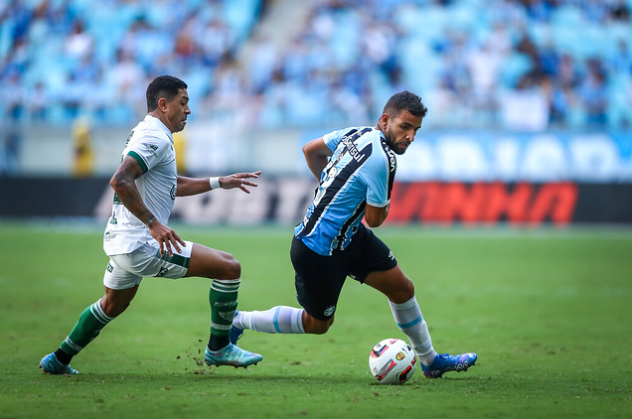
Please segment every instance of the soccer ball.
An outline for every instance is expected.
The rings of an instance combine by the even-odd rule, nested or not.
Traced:
[[[414,352],[409,344],[400,339],[390,338],[381,341],[375,345],[370,354],[369,359],[369,366],[372,374],[381,384],[402,384],[408,381],[415,373],[417,359]]]

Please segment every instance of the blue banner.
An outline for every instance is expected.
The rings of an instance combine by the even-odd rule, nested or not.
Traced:
[[[623,131],[613,132],[577,132],[557,131],[541,133],[514,133],[494,131],[456,132],[425,132],[421,129],[414,143],[403,156],[398,157],[397,181],[496,181],[515,182],[519,181],[548,182],[571,181],[593,183],[632,182],[632,133]]]

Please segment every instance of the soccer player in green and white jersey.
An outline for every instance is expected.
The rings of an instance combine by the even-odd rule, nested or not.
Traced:
[[[229,341],[229,333],[236,308],[241,272],[241,265],[231,254],[184,240],[167,224],[176,196],[195,195],[213,190],[238,188],[250,194],[248,187],[257,187],[249,179],[258,177],[261,172],[239,173],[224,177],[202,178],[178,177],[172,134],[184,129],[190,109],[186,82],[171,76],[159,76],[150,83],[146,91],[148,114],[132,131],[125,146],[120,165],[110,181],[115,193],[112,215],[109,220],[104,235],[104,249],[110,260],[104,274],[105,295],[83,311],[73,329],[58,349],[42,358],[39,366],[47,374],[77,374],[69,364],[71,359],[93,340],[107,324],[123,312],[134,298],[143,277],[162,277],[174,279],[196,276],[212,279],[209,296],[211,311],[210,339],[205,351],[205,361],[208,365],[246,367],[260,361],[263,356],[243,350]]]

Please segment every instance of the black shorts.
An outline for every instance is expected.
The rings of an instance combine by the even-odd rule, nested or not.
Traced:
[[[384,271],[389,270],[397,266],[397,262],[390,249],[370,230],[360,225],[350,244],[343,251],[336,251],[330,256],[323,256],[311,250],[299,239],[293,237],[290,254],[295,273],[295,284],[298,302],[311,316],[321,320],[328,320],[334,314],[339,296],[347,276],[363,283],[369,273],[376,271]]]

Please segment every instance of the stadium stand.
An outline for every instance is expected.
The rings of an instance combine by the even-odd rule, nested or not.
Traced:
[[[459,128],[495,127],[535,131],[550,128],[623,128],[632,125],[632,27],[630,20],[631,0],[315,0],[298,2],[253,0],[126,1],[122,0],[14,0],[0,3],[0,92],[3,96],[0,113],[4,119],[35,124],[66,125],[85,114],[102,126],[130,125],[144,112],[144,90],[150,78],[169,72],[188,82],[195,118],[216,117],[260,128],[311,127],[373,121],[386,97],[403,88],[422,94],[431,111],[425,126]],[[284,15],[286,20],[265,31],[259,30],[280,8],[295,8]]]

